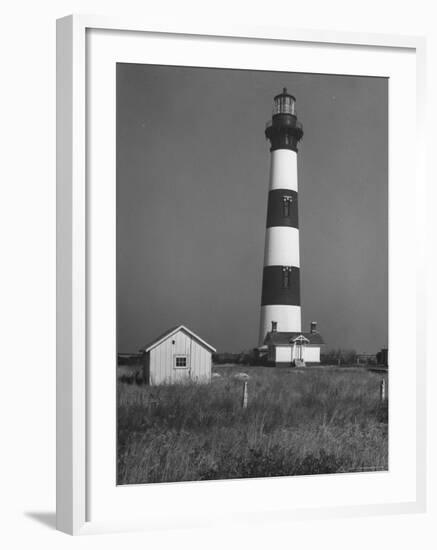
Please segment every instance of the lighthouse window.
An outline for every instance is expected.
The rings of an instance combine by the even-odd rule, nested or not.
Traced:
[[[292,201],[292,198],[288,196],[284,197],[283,198],[282,206],[283,208],[283,217],[289,217],[290,215],[290,205]]]
[[[283,270],[283,288],[289,288],[290,278],[290,274],[289,269],[285,268]]]
[[[290,202],[286,199],[284,199],[283,202],[283,217],[289,217],[290,213]]]

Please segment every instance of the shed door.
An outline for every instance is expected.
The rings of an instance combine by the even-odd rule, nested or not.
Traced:
[[[173,358],[174,380],[176,382],[184,382],[190,380],[190,372],[191,372],[189,360],[189,355],[185,354],[175,354]]]

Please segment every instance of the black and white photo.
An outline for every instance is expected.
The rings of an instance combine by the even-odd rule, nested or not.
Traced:
[[[382,471],[388,466],[388,78],[117,63],[116,133],[117,355],[117,484],[131,484]]]

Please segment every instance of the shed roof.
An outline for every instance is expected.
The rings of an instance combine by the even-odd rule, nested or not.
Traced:
[[[269,345],[288,345],[292,343],[297,338],[301,336],[308,340],[308,344],[313,345],[324,345],[325,343],[321,335],[317,332],[282,332],[274,331],[266,334],[266,336],[264,340],[264,344]]]
[[[169,337],[175,334],[180,331],[183,331],[189,335],[195,340],[202,345],[211,351],[216,353],[216,349],[209,344],[192,331],[183,325],[178,325],[169,329],[163,333],[143,347],[140,351],[148,352],[154,348]]]

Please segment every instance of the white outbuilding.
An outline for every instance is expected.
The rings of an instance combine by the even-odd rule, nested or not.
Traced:
[[[212,353],[217,350],[189,329],[182,324],[168,330],[143,348],[144,362],[143,373],[145,382],[152,385],[186,383],[210,383],[212,367]]]
[[[316,365],[320,363],[320,355],[321,349],[324,345],[323,339],[316,329],[316,322],[311,323],[310,332],[283,332],[277,330],[277,323],[273,322],[271,331],[267,333],[261,350],[265,353],[267,350],[267,361],[271,364],[277,366],[293,366]]]

